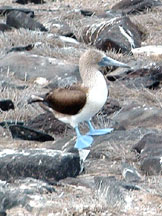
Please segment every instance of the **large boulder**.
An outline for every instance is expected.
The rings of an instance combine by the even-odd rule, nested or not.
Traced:
[[[104,51],[109,50],[114,50],[118,52],[126,53],[130,53],[132,48],[136,48],[141,46],[141,33],[138,29],[136,25],[132,23],[129,17],[116,17],[112,19],[104,19],[102,20],[93,18],[83,24],[82,31],[81,30],[80,40],[81,40],[88,44],[93,44],[95,47]],[[87,24],[87,22],[89,23],[91,24]]]
[[[61,179],[65,178],[69,176],[74,177],[78,175],[81,171],[81,167],[80,158],[78,154],[52,150],[46,149],[34,149],[18,150],[4,149],[0,151],[0,179],[9,181],[11,179],[15,179],[23,177],[31,177],[42,180],[46,181],[53,184],[57,181]]]
[[[34,17],[34,11],[30,9],[24,8],[15,8],[8,6],[3,6],[1,7],[0,8],[0,15],[6,16],[9,12],[16,11],[22,12],[27,14],[31,17]]]
[[[27,81],[30,80],[35,80],[40,77],[46,78],[49,81],[53,83],[53,86],[57,85],[61,80],[63,77],[66,78],[73,76],[77,77],[79,80],[79,72],[78,67],[76,64],[68,63],[67,61],[61,60],[54,58],[45,57],[37,55],[33,55],[29,53],[25,52],[12,52],[7,55],[1,58],[0,65],[2,74],[6,74],[9,69],[14,75],[18,79]]]
[[[121,0],[121,1],[115,4],[111,9],[111,10],[116,12],[120,12],[124,14],[131,14],[138,13],[142,11],[146,11],[148,9],[153,7],[154,6],[159,5],[157,4],[161,1],[151,0],[130,0],[132,1],[128,0]]]
[[[149,133],[145,135],[144,135],[140,141],[134,145],[132,149],[137,151],[139,153],[141,165],[141,169],[143,172],[144,173],[148,175],[157,175],[162,174],[162,164],[161,160],[162,156],[162,136],[158,134],[154,133]]]
[[[12,11],[8,13],[7,17],[6,24],[12,27],[19,29],[19,28],[23,28],[31,30],[35,30],[39,29],[41,31],[47,31],[47,30],[42,24],[37,21],[36,21],[28,15],[26,13],[19,11]]]

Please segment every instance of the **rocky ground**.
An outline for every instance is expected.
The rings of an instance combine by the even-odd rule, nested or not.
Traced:
[[[145,0],[141,1],[133,0],[131,4],[129,0],[89,1],[59,1],[45,0],[45,2],[37,0],[0,0],[0,7],[0,112],[0,215],[18,216],[23,215],[71,215],[75,216],[84,215],[100,215],[104,216],[115,215],[154,215],[158,216],[162,215],[162,122],[162,42],[161,38],[162,32],[162,2]],[[131,69],[107,68],[103,71],[110,91],[109,97],[104,107],[93,119],[94,127],[113,127],[114,131],[110,134],[104,136],[96,137],[91,148],[79,151],[73,148],[76,138],[74,130],[68,125],[60,122],[47,110],[37,104],[30,105],[26,102],[32,94],[42,94],[57,86],[63,86],[77,82],[80,78],[78,68],[78,61],[81,54],[90,47],[95,47],[104,51],[113,58],[124,62],[131,66]],[[83,134],[88,130],[85,124],[80,125]]]

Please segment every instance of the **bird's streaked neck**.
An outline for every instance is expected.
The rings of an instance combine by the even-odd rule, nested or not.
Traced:
[[[86,68],[82,68],[80,69],[80,73],[82,80],[84,86],[88,87],[92,87],[99,81],[98,78],[101,79],[103,78],[104,80],[104,77],[100,71],[95,67],[90,67]]]

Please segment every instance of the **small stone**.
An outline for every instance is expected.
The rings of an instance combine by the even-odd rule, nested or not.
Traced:
[[[13,100],[7,99],[3,99],[5,100],[0,100],[0,109],[3,111],[7,111],[11,109],[14,109],[14,105],[12,101]]]
[[[25,4],[31,3],[38,4],[42,4],[46,2],[43,0],[13,0],[14,3]]]
[[[19,125],[11,125],[9,128],[9,129],[11,132],[13,138],[15,139],[19,139],[35,141],[43,142],[48,141],[53,141],[54,139],[53,137],[45,133],[31,129],[27,127]]]
[[[34,45],[32,44],[30,44],[26,46],[14,47],[7,52],[7,53],[12,52],[16,52],[25,51],[29,51],[33,49]]]
[[[141,162],[141,170],[147,175],[157,175],[162,174],[162,163],[161,161],[162,155],[160,159],[160,157],[153,157],[147,158]]]
[[[126,163],[123,163],[122,166],[122,174],[124,178],[127,182],[137,182],[141,180],[140,174],[139,174],[135,168]]]

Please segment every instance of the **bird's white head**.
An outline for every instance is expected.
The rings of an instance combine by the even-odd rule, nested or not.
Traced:
[[[88,50],[82,54],[79,61],[79,65],[81,68],[84,67],[88,66],[89,67],[94,67],[96,68],[104,66],[111,66],[122,67],[129,68],[131,67],[126,64],[121,62],[120,62],[109,57],[107,57],[105,53],[96,49],[90,49]]]
[[[83,80],[87,80],[88,79],[96,73],[96,71],[98,71],[100,67],[111,66],[121,67],[130,68],[127,64],[120,62],[109,57],[107,57],[105,53],[96,49],[89,49],[81,55],[79,62],[79,68],[81,76]]]

